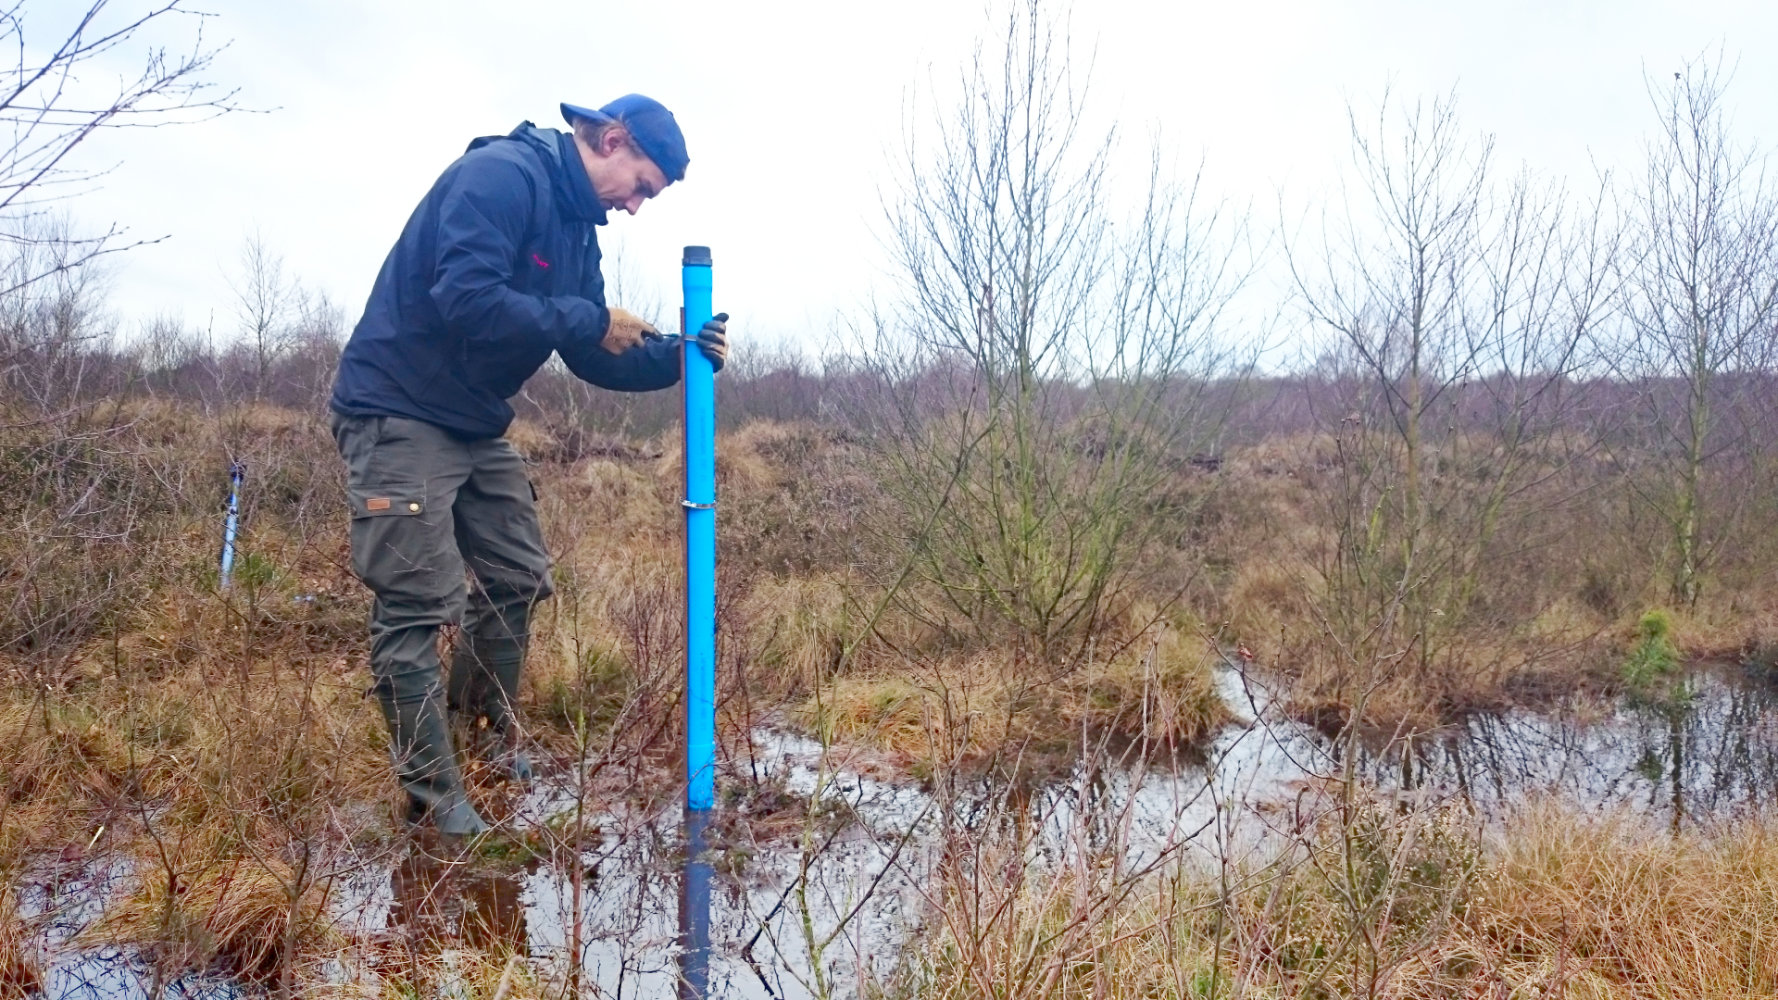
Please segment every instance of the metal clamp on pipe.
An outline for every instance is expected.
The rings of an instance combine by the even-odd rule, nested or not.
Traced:
[[[699,510],[714,510],[716,507],[716,502],[702,503],[695,502],[688,499],[681,499],[681,506],[685,508]]]

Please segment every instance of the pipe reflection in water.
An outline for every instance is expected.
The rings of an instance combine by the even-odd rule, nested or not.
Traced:
[[[680,948],[679,959],[680,974],[679,995],[683,1000],[703,1000],[707,996],[710,947],[711,884],[712,869],[708,855],[707,833],[711,815],[708,810],[687,810],[685,817],[686,853],[682,870],[679,917]]]

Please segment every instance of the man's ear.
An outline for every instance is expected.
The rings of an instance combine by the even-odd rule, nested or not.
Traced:
[[[609,157],[628,144],[628,136],[622,128],[611,128],[604,131],[599,140],[599,148],[596,152],[602,157]]]

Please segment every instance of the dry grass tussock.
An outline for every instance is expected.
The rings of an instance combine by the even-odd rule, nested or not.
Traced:
[[[1581,998],[1730,997],[1769,995],[1778,988],[1778,888],[1778,838],[1768,824],[1754,823],[1718,834],[1656,835],[1627,815],[1580,823],[1566,810],[1551,806],[1526,815],[1491,840],[1488,866],[1478,874],[1461,924],[1453,936],[1452,953],[1468,947],[1485,957],[1489,974],[1519,990]]]
[[[84,931],[87,942],[128,942],[136,944],[157,963],[170,970],[217,969],[253,982],[273,981],[313,955],[333,950],[339,942],[325,911],[326,885],[309,878],[283,858],[252,856],[215,859],[175,877],[148,879],[141,890]]]
[[[1216,943],[1198,919],[1213,903],[1205,885],[1194,881],[1160,877],[1126,885],[1077,867],[1046,877],[1025,877],[1018,856],[998,858],[996,877],[975,879],[963,868],[950,873],[930,897],[937,915],[924,948],[902,969],[904,995],[943,1000],[990,996],[1027,997],[1182,998],[1227,995],[1216,988]]]
[[[1159,625],[1148,640],[1054,677],[1011,656],[988,653],[928,661],[898,670],[858,670],[837,678],[802,698],[792,714],[819,737],[832,743],[875,746],[893,752],[919,775],[960,763],[1053,758],[1066,765],[1083,739],[1142,743],[1157,752],[1195,746],[1229,721],[1229,711],[1214,688],[1202,639]]]
[[[1778,842],[1764,826],[1675,838],[1624,815],[1581,819],[1565,808],[1545,805],[1480,836],[1468,821],[1434,811],[1329,813],[1273,861],[1218,870],[1187,862],[1149,873],[1119,875],[1115,865],[1069,864],[1036,875],[1015,853],[979,854],[933,889],[930,930],[903,970],[902,992],[925,997],[1305,997],[1444,998],[1456,996],[1619,998],[1740,998],[1771,995],[1778,986],[1778,947],[1769,931],[1778,919]],[[982,863],[998,877],[977,878]]]

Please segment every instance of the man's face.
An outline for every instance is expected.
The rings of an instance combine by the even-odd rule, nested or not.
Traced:
[[[620,132],[610,130],[600,138],[597,149],[588,151],[583,148],[583,158],[597,197],[602,205],[609,211],[622,210],[633,216],[645,201],[663,191],[669,182],[661,169]]]

